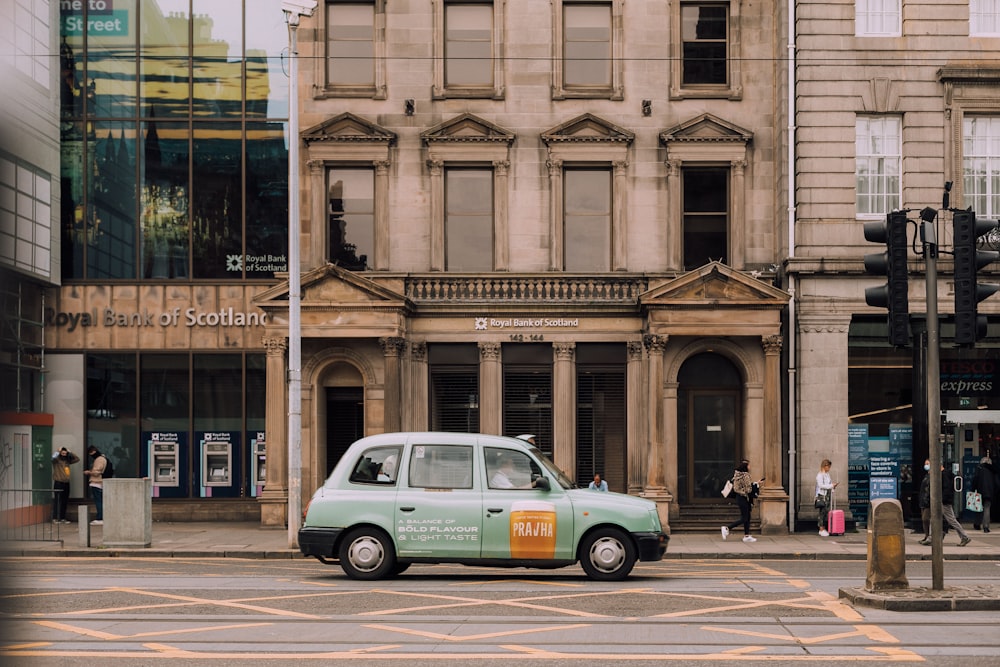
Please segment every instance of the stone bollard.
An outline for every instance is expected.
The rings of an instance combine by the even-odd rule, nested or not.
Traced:
[[[120,478],[104,479],[104,516],[103,545],[109,547],[147,547],[151,545],[152,530],[151,507],[152,483],[149,478],[138,479]]]
[[[871,500],[867,533],[867,567],[866,590],[870,592],[883,590],[904,589],[909,587],[905,572],[905,554],[904,527],[900,502],[895,499],[877,499]]]
[[[78,506],[78,538],[80,547],[89,548],[91,545],[91,535],[89,521],[89,506],[85,503]]]

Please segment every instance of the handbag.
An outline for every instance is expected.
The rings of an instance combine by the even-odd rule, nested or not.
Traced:
[[[729,497],[733,489],[733,485],[732,480],[727,480],[720,494],[724,497]]]
[[[965,507],[968,510],[975,512],[983,512],[982,496],[978,491],[967,492]]]
[[[814,508],[819,509],[825,509],[828,505],[828,496],[822,493],[821,494],[817,494],[814,500]]]

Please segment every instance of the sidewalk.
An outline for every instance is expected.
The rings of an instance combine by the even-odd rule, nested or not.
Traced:
[[[80,527],[75,523],[59,526],[61,542],[9,542],[0,544],[0,557],[114,557],[283,559],[304,558],[297,548],[289,548],[287,529],[263,528],[256,522],[196,522],[188,523],[154,522],[152,526],[152,544],[147,548],[109,548],[102,546],[102,526],[89,526],[91,547],[81,546]],[[856,532],[834,537],[823,538],[811,532],[772,536],[757,536],[757,542],[745,543],[737,536],[723,542],[719,533],[678,533],[671,536],[665,559],[732,559],[867,560],[867,532]],[[1000,585],[986,584],[966,587],[947,587],[939,592],[921,587],[894,591],[867,592],[862,588],[842,588],[839,595],[854,604],[896,611],[975,611],[1000,610]],[[979,560],[1000,561],[1000,530],[986,534],[968,529],[972,541],[966,547],[957,547],[957,535],[949,534],[944,537],[943,556],[945,560]],[[906,561],[931,560],[931,547],[917,544],[922,535],[907,531],[904,536]]]

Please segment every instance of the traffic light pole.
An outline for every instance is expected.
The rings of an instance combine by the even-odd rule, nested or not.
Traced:
[[[930,469],[929,473],[930,499],[930,519],[932,558],[932,590],[943,590],[942,495],[941,479],[942,447],[940,436],[940,342],[937,294],[938,279],[937,274],[937,257],[938,251],[935,225],[933,220],[923,220],[921,232],[926,269],[926,391],[927,421]]]

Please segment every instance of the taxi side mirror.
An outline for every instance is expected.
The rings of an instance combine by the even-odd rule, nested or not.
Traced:
[[[533,482],[533,487],[537,489],[541,489],[545,491],[550,491],[551,487],[549,481],[546,477],[542,476],[538,476]]]

